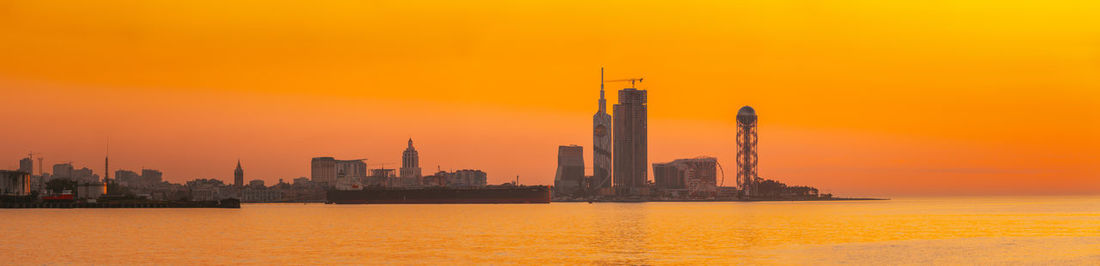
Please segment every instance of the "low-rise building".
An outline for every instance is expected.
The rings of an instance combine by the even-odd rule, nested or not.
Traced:
[[[80,183],[76,185],[77,190],[76,193],[76,198],[81,199],[98,199],[104,194],[106,190],[106,186],[102,183]]]
[[[448,187],[483,187],[487,185],[487,174],[481,170],[471,169],[463,169],[454,172],[445,174],[446,182]]]
[[[220,180],[214,179],[197,179],[187,182],[186,186],[190,192],[191,198],[192,200],[201,201],[207,201],[218,200],[235,197],[227,185]]]
[[[680,159],[665,163],[654,163],[653,168],[655,188],[661,193],[667,196],[677,197],[708,198],[716,197],[717,193],[717,159],[712,157],[700,157],[702,158],[684,159]]]
[[[251,186],[240,191],[240,200],[243,202],[277,202],[283,200],[283,191],[278,189],[268,188],[256,188]]]

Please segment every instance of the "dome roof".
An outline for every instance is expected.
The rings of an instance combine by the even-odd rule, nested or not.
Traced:
[[[757,116],[753,108],[749,106],[744,106],[740,108],[737,114],[737,118],[738,122],[743,123],[749,124],[753,123],[757,120]]]

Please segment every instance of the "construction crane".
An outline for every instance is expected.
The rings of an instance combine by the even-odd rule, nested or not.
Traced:
[[[397,163],[389,162],[371,162],[378,165],[379,165],[380,168],[375,168],[378,169],[388,169],[386,168],[385,168],[385,164],[390,164],[392,165]],[[390,170],[395,169],[393,168],[389,168]]]
[[[35,155],[36,154],[32,152],[28,152],[28,159],[32,159],[31,160],[33,164],[33,155]],[[41,174],[41,164],[42,158],[39,158],[39,165],[40,171],[39,171]],[[30,170],[32,172],[30,173],[32,176],[34,175],[33,170],[33,165]],[[40,153],[39,155],[41,155]]]
[[[638,83],[642,82],[644,78],[635,78],[623,79],[609,80],[605,80],[603,79],[604,75],[603,76],[604,72],[603,68],[601,68],[601,90],[603,89],[603,85],[604,83],[613,82],[624,82],[628,81],[631,82],[631,88],[635,87],[635,83],[638,82]]]
[[[642,82],[640,81],[644,78],[626,78],[622,79],[618,79],[608,80],[604,80],[604,82],[617,82],[630,81],[630,88],[634,88],[635,81],[636,82]]]

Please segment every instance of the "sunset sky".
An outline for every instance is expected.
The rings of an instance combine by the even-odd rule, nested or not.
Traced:
[[[0,96],[5,129],[0,138],[0,169],[15,169],[28,152],[40,153],[48,165],[68,161],[101,174],[108,138],[112,169],[160,169],[172,183],[203,177],[230,181],[238,157],[248,179],[262,179],[270,183],[309,175],[310,157],[367,158],[368,168],[398,167],[407,138],[414,138],[425,174],[437,170],[484,169],[493,184],[519,178],[526,184],[552,184],[558,145],[584,145],[587,166],[591,172],[592,116],[597,109],[600,67],[606,67],[608,79],[646,77],[638,87],[649,91],[649,163],[706,155],[718,157],[726,176],[724,185],[735,185],[733,113],[744,104],[754,107],[760,116],[760,175],[847,196],[1054,194],[1100,194],[1100,1],[313,1],[15,1],[0,1]],[[609,83],[609,105],[616,101],[614,91],[628,84]]]

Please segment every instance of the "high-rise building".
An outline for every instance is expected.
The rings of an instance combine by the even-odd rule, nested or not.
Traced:
[[[74,168],[71,163],[64,163],[58,164],[53,165],[53,171],[52,176],[56,179],[72,179],[73,175]]]
[[[236,167],[234,171],[234,186],[239,187],[243,187],[244,185],[244,172],[239,159]]]
[[[24,158],[19,161],[19,169],[18,171],[33,175],[33,162],[32,158],[28,157],[29,158]]]
[[[647,105],[647,94],[645,90],[639,90],[635,88],[627,88],[619,91],[618,97],[619,103],[615,105],[613,111],[614,129],[614,165],[613,180],[616,193],[622,195],[637,195],[645,192],[647,180]]]
[[[333,157],[316,157],[311,159],[311,180],[314,182],[326,187],[333,186],[335,185],[336,173],[336,169],[335,165],[336,161]]]
[[[345,190],[356,189],[361,188],[367,177],[367,164],[360,159],[354,160],[336,160],[334,165],[336,169],[336,175],[334,187]]]
[[[133,171],[127,170],[117,170],[114,175],[115,177],[115,182],[121,185],[130,187],[139,186],[141,185],[141,176],[137,173]]]
[[[737,134],[736,138],[737,148],[737,182],[743,195],[748,196],[752,196],[757,194],[757,185],[758,181],[757,168],[758,157],[757,150],[757,116],[754,109],[749,106],[745,106],[739,109],[736,119],[737,121]]]
[[[612,169],[612,116],[607,113],[604,86],[601,82],[598,111],[593,116],[593,164],[592,162],[593,171],[590,189],[599,192],[607,192],[612,185],[611,179]],[[603,71],[601,68],[601,81],[603,78]]]
[[[400,177],[404,179],[418,178],[422,177],[421,169],[419,166],[419,159],[417,150],[413,146],[413,142],[411,137],[408,142],[408,146],[402,155],[402,166],[400,170]]]
[[[584,173],[585,169],[583,155],[583,147],[575,145],[559,146],[558,155],[558,165],[555,177],[554,188],[557,193],[568,195],[575,194],[583,192],[586,188],[584,181]]]
[[[311,159],[311,180],[316,183],[325,187],[338,187],[344,189],[349,189],[360,185],[367,178],[367,168],[364,159],[346,160],[337,160],[332,157],[316,157]]]
[[[163,182],[163,174],[161,171],[152,169],[142,169],[141,173],[143,182],[148,186],[155,185]]]
[[[81,169],[77,169],[72,171],[71,180],[77,181],[79,183],[99,183],[99,177],[93,170],[86,167],[82,167]]]

